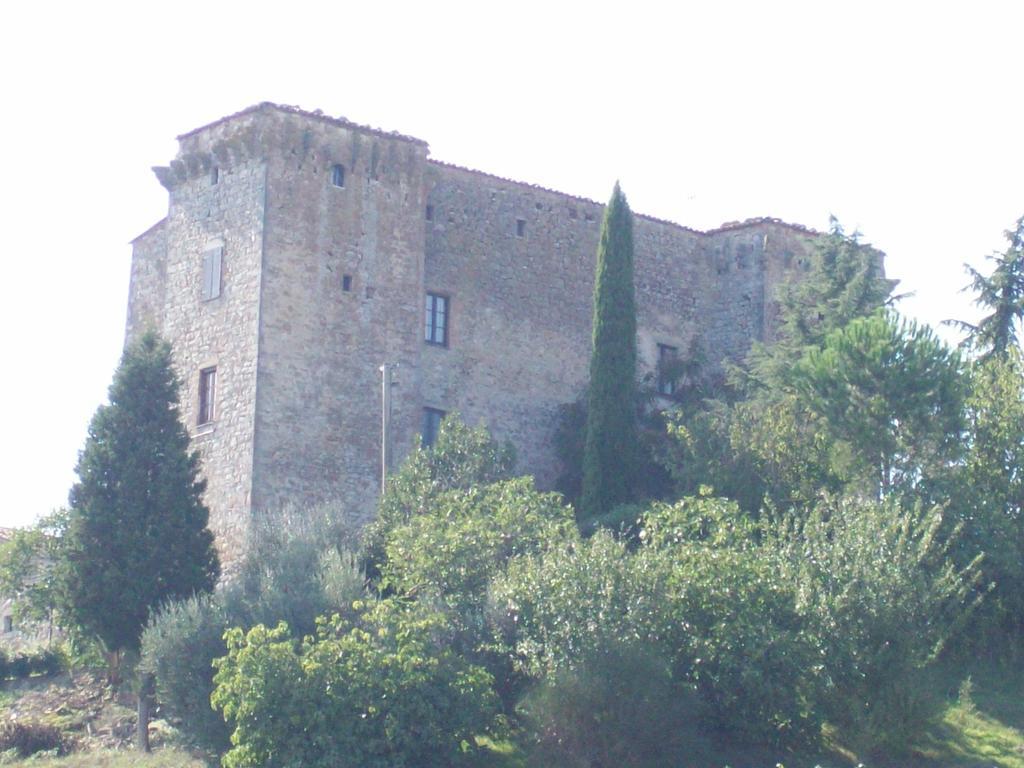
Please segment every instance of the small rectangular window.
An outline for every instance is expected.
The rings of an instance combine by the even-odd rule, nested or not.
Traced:
[[[425,342],[441,346],[448,346],[449,306],[449,300],[447,296],[427,292],[425,306]]]
[[[13,617],[9,615],[3,617],[3,633],[13,633]]]
[[[678,348],[658,343],[658,390],[661,395],[671,396],[675,394],[677,373],[675,369],[678,356]]]
[[[331,182],[333,186],[341,188],[345,187],[345,169],[343,165],[339,164],[335,164],[332,168],[331,175]]]
[[[436,443],[440,428],[446,414],[446,412],[437,408],[425,407],[423,413],[421,435],[421,444],[423,448],[430,448]]]
[[[432,222],[434,218],[434,210],[433,205],[427,204],[425,210],[425,218],[427,222]]]
[[[220,245],[205,250],[203,258],[202,291],[202,299],[206,301],[219,297],[221,293],[221,278],[223,249]]]
[[[516,236],[521,238],[525,236],[525,231],[526,221],[523,219],[516,219]]]
[[[219,181],[219,169],[216,165],[211,168],[210,175],[210,186],[216,186]]]
[[[351,291],[352,287],[352,276],[347,274],[343,276],[342,281],[342,285],[343,291],[347,292]]]
[[[199,405],[197,422],[200,426],[213,422],[215,418],[216,376],[216,366],[200,370],[199,383]]]

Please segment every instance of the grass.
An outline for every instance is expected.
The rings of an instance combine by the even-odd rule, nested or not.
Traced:
[[[9,765],[21,768],[206,768],[206,764],[194,758],[186,752],[170,748],[155,751],[147,756],[137,752],[126,750],[106,750],[76,754],[61,758],[43,757],[39,756],[21,761],[10,762],[0,761],[0,765]]]

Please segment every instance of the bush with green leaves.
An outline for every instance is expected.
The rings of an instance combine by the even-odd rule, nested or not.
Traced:
[[[222,752],[230,746],[230,731],[222,717],[210,707],[210,698],[213,688],[213,660],[225,654],[224,632],[233,624],[224,605],[223,595],[197,597],[168,604],[152,618],[144,631],[142,642],[142,669],[155,677],[157,698],[168,715],[177,721],[189,741],[214,752]]]
[[[820,652],[821,682],[813,694],[814,705],[861,747],[898,754],[904,751],[934,710],[928,682],[931,667],[946,646],[969,621],[978,602],[979,559],[962,569],[954,568],[947,555],[959,529],[949,534],[940,508],[902,507],[892,500],[884,503],[845,500],[823,503],[805,519],[789,518],[768,529],[768,544],[778,552],[780,575],[794,586],[799,611]]]
[[[405,594],[433,592],[461,614],[478,609],[484,604],[489,583],[513,557],[540,552],[551,543],[576,536],[573,514],[557,494],[537,492],[530,477],[525,477],[475,487],[467,490],[452,490],[437,495],[428,509],[391,529],[386,540],[386,565],[383,572],[385,584]]]
[[[611,643],[657,645],[663,586],[660,582],[661,572],[633,556],[625,543],[616,540],[610,532],[601,530],[588,540],[569,539],[540,553],[516,558],[509,562],[506,573],[496,576],[489,593],[489,617],[499,642],[508,650],[520,671],[537,680],[560,669],[570,669],[583,659],[595,656]]]
[[[582,659],[573,668],[555,670],[524,697],[519,709],[525,732],[530,734],[530,751],[536,765],[581,768],[603,765],[635,768],[690,764],[695,754],[706,748],[698,727],[699,704],[693,691],[674,684],[670,665],[649,648],[613,643]]]
[[[492,438],[485,427],[470,428],[461,422],[457,413],[452,413],[443,420],[433,447],[415,449],[398,472],[391,476],[379,504],[376,518],[367,526],[363,538],[364,566],[368,576],[377,577],[386,559],[386,540],[391,529],[407,522],[414,517],[428,512],[439,494],[458,489],[467,490],[510,478],[515,464],[515,453],[510,443],[500,444]]]
[[[523,671],[536,679],[574,667],[617,642],[646,647],[670,663],[674,683],[682,691],[696,691],[702,704],[701,721],[733,738],[781,742],[801,738],[815,730],[817,722],[806,706],[804,695],[815,649],[805,637],[790,586],[777,576],[773,554],[756,544],[756,531],[733,502],[708,498],[658,506],[646,516],[641,539],[644,543],[635,553],[604,531],[583,542],[572,542],[538,555],[512,560],[505,576],[498,576],[491,590],[491,616],[498,635]]]
[[[235,628],[227,634],[228,655],[218,661],[212,700],[233,727],[232,748],[223,758],[225,768],[255,768],[269,765],[311,768],[357,765],[372,768],[436,767],[457,765],[474,737],[492,726],[497,706],[488,672],[463,660],[447,646],[448,629],[443,615],[391,600],[368,606],[352,621],[339,616],[322,622],[316,635],[297,644],[283,623],[273,630],[259,624],[247,633]]]
[[[51,751],[59,755],[66,755],[74,749],[74,741],[54,724],[28,720],[13,720],[0,721],[0,753],[12,751],[20,758],[27,758],[38,753]]]
[[[213,752],[222,752],[230,746],[230,732],[221,715],[210,708],[210,696],[213,690],[213,660],[227,653],[224,634],[229,628],[293,620],[299,637],[316,632],[316,617],[325,613],[350,611],[353,602],[365,596],[365,579],[353,554],[337,549],[352,541],[333,504],[304,510],[262,515],[255,523],[236,579],[211,596],[169,603],[150,619],[142,639],[142,671],[155,675],[157,697],[168,714],[181,723],[183,733],[194,743]]]

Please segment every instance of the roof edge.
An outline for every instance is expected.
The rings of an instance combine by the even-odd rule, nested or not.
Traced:
[[[213,121],[181,134],[176,137],[178,141],[191,137],[199,133],[230,121],[256,112],[272,110],[315,120],[329,124],[379,136],[408,142],[424,146],[429,146],[427,142],[421,139],[400,133],[396,131],[387,131],[353,122],[343,117],[333,117],[323,114],[320,110],[308,111],[292,105],[283,105],[268,101],[264,101]]]
[[[705,236],[762,225],[781,226],[808,235],[821,235],[819,231],[800,224],[790,223],[778,218],[770,217],[757,217],[735,222],[727,222],[708,230],[700,230],[671,220],[634,212],[635,217],[656,223],[667,225],[694,234]],[[432,158],[427,158],[427,162],[440,167],[459,171],[527,188],[536,191],[558,195],[566,199],[602,207],[606,204],[594,200],[529,182],[514,179]]]
[[[167,222],[167,217],[165,216],[128,242],[131,244],[135,244],[135,243],[156,230]]]

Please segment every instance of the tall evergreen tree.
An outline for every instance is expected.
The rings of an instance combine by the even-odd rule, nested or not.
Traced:
[[[198,454],[189,450],[189,436],[179,416],[179,384],[172,369],[170,345],[150,332],[126,350],[109,391],[109,404],[98,407],[76,469],[79,479],[70,492],[70,511],[58,566],[64,600],[64,616],[86,633],[99,639],[110,653],[138,649],[141,632],[151,611],[164,602],[212,590],[219,575],[219,562],[208,525],[209,511],[200,498],[206,483],[198,478]]]
[[[964,290],[973,290],[977,295],[973,303],[991,311],[976,324],[959,321],[952,322],[969,333],[964,345],[980,351],[983,358],[994,355],[1004,356],[1008,348],[1017,344],[1020,324],[1024,317],[1024,215],[1016,223],[1015,229],[1006,231],[1005,236],[1010,245],[1005,252],[986,257],[996,264],[991,276],[986,276],[969,265],[964,265],[971,278],[971,284]]]
[[[636,331],[632,215],[624,195],[617,182],[605,211],[598,248],[594,297],[593,335],[586,437],[584,450],[581,513],[583,517],[594,517],[609,511],[613,506],[631,500],[636,487],[636,475],[639,463],[639,448],[636,420]]]

